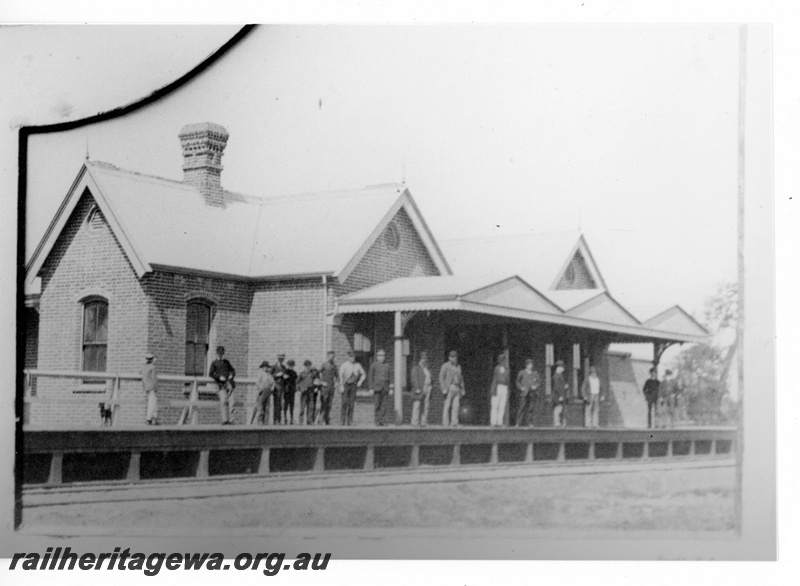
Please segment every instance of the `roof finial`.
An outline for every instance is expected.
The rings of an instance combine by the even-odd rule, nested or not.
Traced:
[[[406,184],[405,173],[405,156],[403,156],[402,169],[402,184],[404,185]]]
[[[89,142],[88,133],[86,136],[86,144],[85,155],[85,159],[87,162],[90,158],[89,147]]]

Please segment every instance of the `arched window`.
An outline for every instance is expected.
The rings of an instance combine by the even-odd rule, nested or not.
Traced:
[[[108,335],[108,303],[103,299],[92,299],[85,302],[83,308],[82,362],[82,370],[89,372],[102,372],[106,371]]]
[[[204,376],[205,374],[209,345],[209,335],[211,323],[211,307],[206,303],[199,301],[192,301],[187,304],[186,323],[186,351],[185,374],[191,376]]]

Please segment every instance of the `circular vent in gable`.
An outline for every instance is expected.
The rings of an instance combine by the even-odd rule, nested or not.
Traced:
[[[95,231],[101,229],[105,223],[105,220],[101,211],[97,206],[92,207],[92,208],[87,216],[87,226],[90,231]]]
[[[395,222],[391,221],[387,226],[384,232],[384,243],[387,249],[394,251],[398,250],[400,247],[401,239],[399,230]]]

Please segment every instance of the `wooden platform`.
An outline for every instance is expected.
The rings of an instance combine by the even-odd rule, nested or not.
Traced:
[[[270,427],[236,426],[156,427],[77,429],[25,429],[23,483],[27,486],[62,486],[66,484],[147,482],[175,478],[222,478],[234,476],[386,469],[415,469],[422,466],[486,466],[515,463],[595,461],[717,458],[733,456],[735,429],[724,427],[692,427],[669,429],[508,428],[466,427],[449,428],[302,426]]]

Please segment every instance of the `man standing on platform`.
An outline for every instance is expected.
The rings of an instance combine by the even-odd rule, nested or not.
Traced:
[[[316,399],[316,382],[319,376],[318,371],[312,367],[312,362],[309,360],[304,360],[304,370],[299,373],[297,384],[300,395],[300,409],[298,423],[309,425],[314,423],[315,417],[316,407],[315,403]]]
[[[283,418],[284,424],[293,424],[294,407],[298,373],[294,369],[295,361],[290,359],[287,363],[287,367],[285,373],[283,396]]]
[[[382,426],[386,425],[387,413],[389,404],[388,395],[393,391],[392,376],[392,369],[385,361],[386,352],[382,349],[379,349],[376,354],[377,360],[370,367],[367,379],[368,381],[368,386],[374,395],[375,423],[376,426]]]
[[[141,376],[143,389],[147,397],[146,421],[148,425],[157,425],[157,414],[158,410],[157,399],[157,376],[154,362],[155,358],[152,353],[147,353],[145,357],[146,362],[141,371]]]
[[[269,422],[270,399],[275,387],[275,381],[270,372],[270,364],[265,360],[260,364],[258,373],[256,379],[256,388],[258,392],[256,400],[256,408],[251,420],[251,424],[257,421],[259,425],[263,425]]]
[[[669,426],[674,427],[675,422],[678,417],[679,401],[680,389],[677,380],[674,378],[672,370],[667,369],[665,373],[665,377],[661,384],[661,393],[665,398],[669,419]]]
[[[353,415],[357,389],[364,381],[366,377],[366,373],[361,365],[355,361],[355,354],[351,349],[348,353],[348,360],[341,365],[339,372],[339,378],[342,385],[342,400],[341,425],[351,426],[353,422]]]
[[[499,355],[497,364],[494,370],[491,388],[491,403],[490,426],[502,426],[504,422],[505,416],[506,406],[508,398],[508,389],[510,378],[507,356],[505,352]]]
[[[597,375],[596,366],[590,366],[588,375],[584,381],[581,390],[582,397],[585,403],[585,426],[595,428],[599,427],[599,418],[600,402],[605,399],[601,394],[600,377]]]
[[[282,405],[282,400],[284,392],[284,386],[288,376],[286,372],[287,368],[284,362],[285,354],[281,353],[277,355],[277,362],[272,368],[272,375],[276,383],[275,389],[273,392],[273,418],[274,424],[278,425],[281,423]]]
[[[209,375],[217,384],[220,404],[221,422],[223,425],[232,424],[231,420],[233,408],[233,399],[235,370],[229,361],[224,358],[225,350],[224,346],[218,346],[216,350],[217,355],[217,359],[213,361],[210,368]]]
[[[564,374],[565,367],[563,360],[557,360],[555,372],[552,381],[553,420],[554,427],[564,427],[566,424],[566,419],[564,413],[565,406],[569,395],[569,386],[565,379]]]
[[[534,361],[528,357],[525,362],[525,368],[519,372],[516,381],[516,387],[520,394],[519,399],[519,404],[516,421],[516,427],[527,426],[533,426],[533,407],[537,399],[538,389],[540,385],[540,375],[533,369]]]
[[[458,363],[457,352],[453,350],[449,352],[448,361],[443,364],[440,370],[439,377],[440,386],[443,394],[445,396],[442,422],[443,426],[458,426],[459,420],[460,398],[464,395],[465,390],[461,367]]]
[[[647,404],[647,424],[648,428],[654,427],[657,414],[657,404],[660,392],[660,383],[657,377],[657,367],[650,368],[650,377],[645,384],[643,390]]]
[[[412,411],[411,424],[415,426],[426,426],[428,417],[429,405],[432,387],[432,379],[428,364],[427,352],[422,351],[420,355],[420,360],[412,369],[411,375],[412,397]]]
[[[326,425],[330,425],[330,413],[333,396],[339,381],[338,369],[334,361],[335,355],[334,351],[328,351],[326,361],[322,366],[320,370],[320,422]]]

